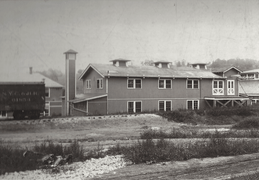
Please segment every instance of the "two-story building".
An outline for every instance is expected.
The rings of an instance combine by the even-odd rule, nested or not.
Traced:
[[[241,77],[239,83],[239,87],[240,91],[239,91],[241,96],[248,97],[251,99],[251,104],[255,104],[259,103],[259,69],[255,69],[251,70],[244,71],[241,73]]]
[[[31,66],[28,72],[20,72],[16,74],[6,72],[0,76],[0,82],[18,82],[16,83],[25,82],[37,82],[44,81],[45,85],[45,111],[42,116],[60,116],[62,111],[62,101],[61,99],[63,91],[63,86],[60,84],[39,73],[33,72],[32,68]],[[4,117],[5,118],[13,115],[5,112],[0,112],[0,117]]]
[[[111,64],[89,64],[79,77],[83,82],[84,94],[76,95],[75,99],[71,101],[72,111],[72,115],[95,115],[119,113],[133,113],[153,111],[168,111],[178,109],[205,109],[209,107],[227,106],[241,106],[247,103],[248,98],[243,98],[238,96],[238,84],[235,78],[229,79],[214,74],[210,71],[203,69],[197,69],[188,67],[180,68],[171,66],[169,62],[155,62],[153,66],[133,66],[129,65],[130,60],[118,59],[114,59]]]

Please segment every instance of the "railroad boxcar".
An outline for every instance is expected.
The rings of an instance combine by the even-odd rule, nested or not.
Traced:
[[[44,111],[45,107],[45,86],[44,82],[25,82],[19,83],[21,82],[3,83],[1,81],[0,86],[0,111],[12,112],[13,114],[14,119],[23,119],[27,117],[30,118],[39,118],[41,113]]]

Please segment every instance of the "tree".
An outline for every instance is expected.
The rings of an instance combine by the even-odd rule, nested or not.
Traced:
[[[141,65],[146,66],[153,66],[154,62],[153,60],[146,60],[144,61],[143,62],[142,60]]]
[[[177,67],[185,67],[189,65],[188,61],[187,63],[184,59],[182,60],[176,61],[175,63]]]
[[[225,67],[225,68],[234,66],[235,67],[239,68],[239,69],[244,71],[247,70],[255,69],[259,68],[259,61],[251,59],[245,59],[235,58],[237,59],[233,59],[225,60],[217,59],[211,63],[210,68],[221,68]]]
[[[60,70],[49,69],[46,71],[47,70],[42,71],[38,71],[38,73],[39,73],[58,83],[64,86],[65,86],[65,81],[66,77],[65,79],[65,74],[60,71]],[[76,76],[76,84],[77,94],[83,93],[83,82],[78,79],[81,74],[84,71],[81,69],[77,71]]]
[[[82,94],[83,92],[83,83],[80,79],[79,81],[79,76],[82,74],[83,70],[81,69],[79,70],[78,70],[76,75],[77,83],[76,82],[77,88],[76,86],[77,92],[78,94]]]

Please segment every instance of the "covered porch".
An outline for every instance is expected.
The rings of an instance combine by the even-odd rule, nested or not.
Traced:
[[[77,98],[71,101],[70,102],[70,115],[77,116],[93,115],[97,115],[106,114],[107,112],[107,94],[101,94],[103,95],[97,94],[82,94],[75,97]]]
[[[234,97],[226,97],[220,96],[222,97],[205,97],[204,99],[208,107],[212,108],[217,107],[239,107],[246,106],[250,104],[250,99],[247,97],[238,97],[240,96]]]

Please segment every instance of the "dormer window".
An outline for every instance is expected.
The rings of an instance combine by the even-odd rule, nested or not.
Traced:
[[[117,60],[114,65],[117,67],[119,67],[119,62]]]
[[[154,63],[156,67],[161,68],[170,68],[170,62],[164,61],[159,61]]]
[[[196,69],[207,69],[207,66],[206,65],[208,64],[204,63],[195,63],[191,64],[191,68],[192,67]]]
[[[109,61],[114,63],[112,64],[117,67],[128,67],[128,62],[130,62],[130,60],[122,59],[117,59]]]

